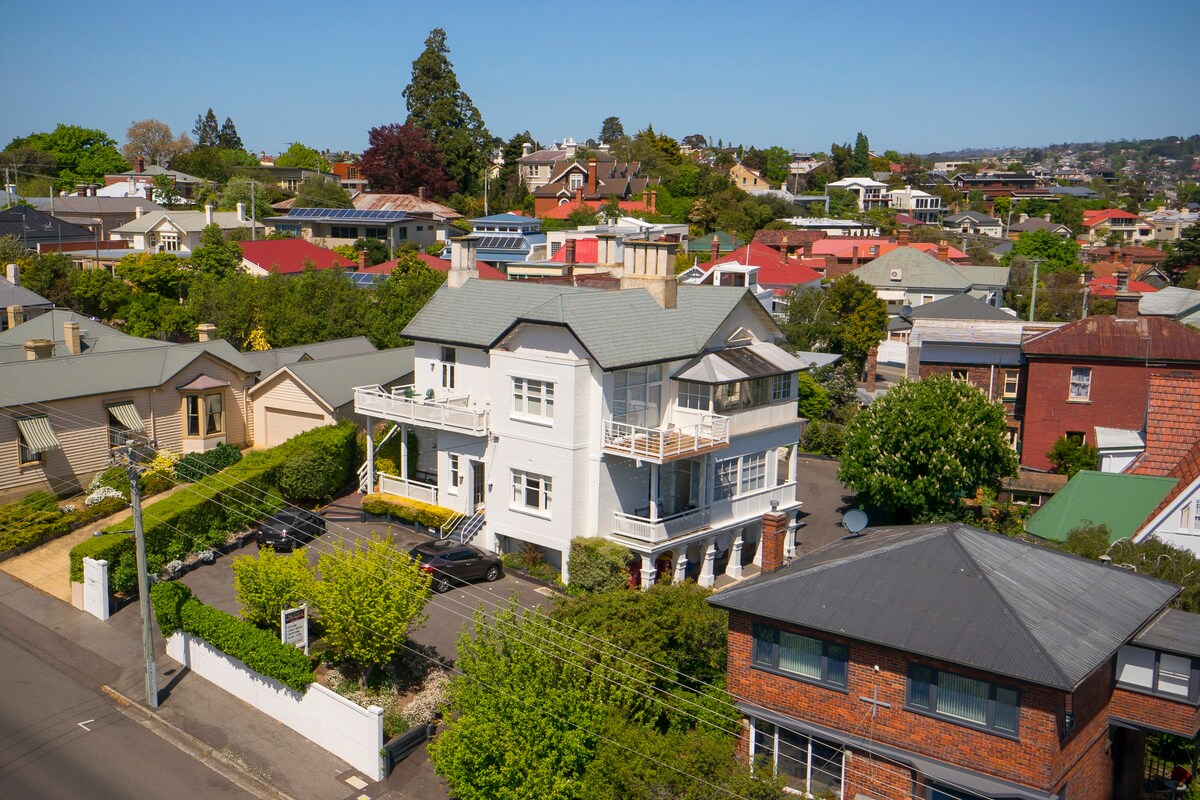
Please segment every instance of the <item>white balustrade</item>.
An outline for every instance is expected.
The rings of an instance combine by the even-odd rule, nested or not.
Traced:
[[[439,397],[430,397],[417,393],[413,386],[397,387],[388,392],[377,386],[366,386],[354,388],[355,408],[356,413],[401,422],[482,436],[488,432],[489,413],[487,409],[468,407],[469,398],[465,395],[450,395]]]

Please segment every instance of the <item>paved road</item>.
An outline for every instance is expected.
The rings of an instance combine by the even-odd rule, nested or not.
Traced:
[[[0,695],[0,800],[55,800],[86,797],[95,800],[125,800],[129,798],[196,798],[200,800],[240,800],[252,797],[128,717],[103,694],[71,674],[73,669],[38,651],[37,645],[11,638],[9,631],[0,631],[0,664],[4,665],[5,686]]]

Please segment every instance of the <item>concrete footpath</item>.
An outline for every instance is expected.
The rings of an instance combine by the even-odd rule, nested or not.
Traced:
[[[432,772],[422,768],[424,753],[415,754],[401,774],[395,774],[385,784],[375,786],[340,760],[295,732],[231,696],[213,684],[185,670],[163,652],[163,637],[154,632],[161,705],[154,712],[145,707],[144,669],[138,604],[129,604],[104,623],[19,580],[0,571],[0,635],[20,639],[49,656],[81,682],[107,688],[115,704],[167,740],[249,792],[265,800],[339,800],[362,797],[406,800],[432,796],[421,792]]]

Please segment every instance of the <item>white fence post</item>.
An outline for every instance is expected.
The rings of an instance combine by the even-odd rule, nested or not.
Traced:
[[[84,570],[83,603],[84,610],[103,621],[109,619],[110,614],[109,605],[109,587],[108,564],[107,560],[96,560],[89,558],[83,558],[83,565]]]

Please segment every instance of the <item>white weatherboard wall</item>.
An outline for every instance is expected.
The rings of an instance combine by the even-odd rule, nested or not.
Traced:
[[[376,781],[385,778],[381,754],[383,746],[383,709],[373,706],[364,709],[315,682],[302,694],[250,669],[242,662],[218,650],[202,640],[177,631],[167,639],[167,654],[197,674],[304,736]]]

